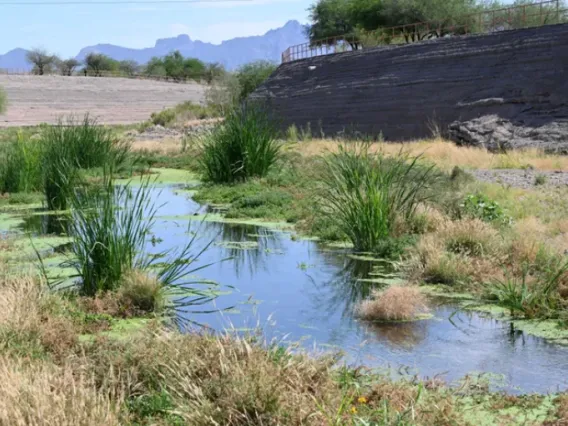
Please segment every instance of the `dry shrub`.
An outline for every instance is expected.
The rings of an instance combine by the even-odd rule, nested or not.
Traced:
[[[37,363],[32,363],[5,357],[0,357],[0,374],[2,381],[0,388],[0,425],[60,425],[64,426],[119,425],[117,406],[122,402],[120,396],[112,395],[112,402],[109,394],[98,389],[92,379],[85,373],[68,367],[58,367],[47,362]]]
[[[154,153],[166,155],[167,154],[177,154],[181,152],[182,147],[181,138],[168,138],[156,140],[154,139],[148,140],[138,140],[132,143],[131,149],[136,152],[145,152],[143,151]]]
[[[421,313],[427,312],[426,299],[418,287],[408,286],[391,286],[382,291],[374,291],[372,294],[372,299],[363,301],[358,309],[358,314],[362,319],[369,320],[382,320],[391,321],[410,320],[414,319]]]
[[[70,320],[64,317],[53,315],[59,303],[59,299],[48,293],[39,281],[31,276],[10,277],[4,276],[0,278],[0,350],[9,353],[14,351],[35,353],[44,350],[58,357],[63,357],[78,343],[74,325]]]
[[[456,221],[447,221],[438,234],[443,241],[444,246],[447,251],[468,256],[474,256],[497,255],[502,250],[499,233],[490,225],[478,219],[463,219]]]
[[[315,401],[326,399],[337,407],[341,400],[341,395],[330,373],[332,363],[328,360],[295,356],[277,351],[269,351],[243,340],[227,337],[216,338],[204,335],[158,332],[143,335],[127,344],[123,342],[101,341],[91,347],[89,358],[94,361],[93,370],[108,375],[109,367],[126,379],[128,371],[129,383],[120,384],[133,396],[152,392],[157,384],[172,398],[177,414],[187,424],[195,425],[302,424],[322,424]],[[105,381],[104,375],[98,380]]]
[[[158,313],[163,309],[165,302],[164,290],[162,285],[155,276],[152,276],[145,272],[135,270],[128,273],[123,277],[118,292],[119,303],[127,310],[142,314],[147,313]]]

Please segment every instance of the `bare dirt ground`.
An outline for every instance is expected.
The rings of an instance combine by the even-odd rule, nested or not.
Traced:
[[[203,101],[205,88],[197,83],[185,84],[172,83],[149,80],[141,80],[121,78],[44,76],[0,75],[0,86],[5,89],[8,99],[8,107],[6,113],[0,116],[0,127],[37,125],[43,123],[55,123],[60,117],[72,114],[81,118],[86,112],[103,124],[129,124],[143,121],[149,118],[151,113],[187,101],[198,103]]]

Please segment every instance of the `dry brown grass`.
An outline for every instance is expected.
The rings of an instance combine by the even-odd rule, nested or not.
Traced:
[[[122,402],[120,395],[105,393],[98,388],[89,372],[76,369],[67,366],[59,367],[47,362],[28,362],[0,356],[0,374],[2,378],[2,386],[0,386],[0,425],[21,426],[57,425],[68,426],[119,425],[118,408]]]
[[[509,153],[493,153],[481,148],[460,147],[451,142],[441,139],[432,139],[403,143],[372,143],[371,152],[381,151],[387,155],[397,155],[401,150],[413,156],[422,155],[423,158],[433,162],[443,169],[450,170],[457,166],[464,168],[496,169],[503,168],[519,168],[530,166],[542,170],[568,170],[568,157],[546,154],[536,149],[520,151],[513,151]],[[333,152],[337,150],[340,142],[335,140],[324,140],[320,139],[293,144],[293,148],[303,155],[310,156],[318,155],[328,152]]]
[[[182,147],[181,138],[166,138],[168,139],[152,140],[139,140],[132,142],[131,149],[136,152],[145,151],[166,155],[167,154],[179,154]]]
[[[357,313],[362,319],[369,320],[398,321],[415,319],[419,314],[424,313],[428,310],[425,297],[421,292],[419,288],[411,286],[391,286],[382,291],[374,291],[372,294],[372,299],[363,301],[359,307]]]

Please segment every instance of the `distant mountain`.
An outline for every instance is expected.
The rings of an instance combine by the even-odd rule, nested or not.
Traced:
[[[154,56],[164,56],[178,49],[186,57],[194,57],[206,62],[218,62],[224,65],[227,69],[232,70],[246,63],[257,60],[267,60],[279,63],[281,59],[281,53],[289,46],[306,42],[305,27],[297,21],[293,20],[286,23],[283,27],[271,30],[260,36],[241,37],[224,41],[218,45],[190,39],[189,35],[181,35],[172,38],[158,39],[154,47],[139,49],[128,48],[109,44],[100,44],[83,48],[76,57],[81,62],[90,52],[101,53],[118,60],[133,60],[141,64],[147,63]],[[14,49],[4,55],[0,55],[0,68],[17,69],[31,69],[25,58],[27,51],[23,49]]]
[[[28,63],[26,58],[27,50],[19,48],[10,51],[3,55],[0,55],[0,69],[4,68],[15,69],[30,70],[32,66]]]
[[[303,43],[307,41],[304,28],[298,21],[289,21],[283,27],[269,31],[261,36],[242,37],[225,41],[218,45],[199,41],[192,41],[188,35],[180,35],[173,38],[159,39],[153,48],[133,49],[107,44],[102,44],[83,48],[77,56],[77,59],[82,60],[90,53],[95,52],[107,55],[117,60],[133,60],[141,64],[147,63],[154,56],[160,57],[178,49],[186,57],[194,57],[206,62],[218,62],[223,64],[227,69],[231,70],[248,62],[261,59],[279,62],[283,51],[291,45]]]

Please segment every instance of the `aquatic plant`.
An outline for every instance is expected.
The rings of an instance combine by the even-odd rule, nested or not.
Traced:
[[[495,298],[499,305],[510,310],[512,316],[520,314],[529,319],[534,318],[548,318],[557,316],[560,305],[558,290],[561,283],[566,280],[566,275],[568,271],[568,262],[560,260],[550,264],[545,272],[538,275],[534,274],[534,265],[527,263],[523,265],[519,275],[509,270],[505,271],[505,280],[495,280],[487,286],[490,297]]]
[[[149,256],[145,251],[145,247],[150,238],[157,208],[152,200],[150,178],[144,179],[139,187],[133,188],[129,185],[115,186],[111,171],[105,171],[100,188],[79,188],[71,193],[70,200],[73,219],[70,223],[70,234],[74,237],[70,247],[71,257],[63,264],[75,269],[80,291],[83,295],[92,296],[100,292],[119,290],[123,284],[127,286],[125,290],[131,299],[135,299],[146,308],[151,298],[154,308],[160,306],[165,298],[164,315],[175,322],[184,321],[177,316],[178,312],[192,312],[191,306],[207,304],[217,297],[217,284],[197,279],[188,279],[192,274],[210,265],[193,266],[211,242],[198,250],[194,249],[197,233],[193,234],[186,246],[177,251],[168,250]],[[153,281],[159,283],[160,289],[150,288]],[[134,277],[138,277],[137,283],[132,282]]]
[[[425,297],[418,287],[393,285],[383,290],[373,290],[371,299],[363,301],[357,309],[357,315],[361,318],[366,320],[393,321],[409,320],[416,319],[418,315],[428,311]]]
[[[0,150],[0,193],[12,193],[38,191],[41,187],[41,151],[40,146],[37,142],[25,140],[23,135],[20,131],[15,140],[2,146]]]
[[[74,156],[73,149],[71,145],[62,144],[58,141],[53,139],[44,139],[42,142],[42,184],[48,210],[54,211],[61,210],[67,210],[68,206],[68,199],[72,195],[79,176],[77,164]]]
[[[80,121],[71,115],[65,120],[61,120],[55,125],[46,127],[41,134],[42,143],[58,147],[64,150],[67,161],[74,164],[80,168],[87,169],[106,166],[111,164],[120,165],[126,160],[130,147],[128,143],[116,136],[112,129],[98,124],[95,119],[91,118],[87,115]]]
[[[379,154],[370,153],[367,144],[357,144],[352,146],[341,145],[338,151],[325,158],[326,170],[322,180],[323,189],[322,200],[327,208],[327,216],[348,236],[357,251],[373,251],[380,247],[382,241],[394,233],[396,221],[407,221],[414,216],[417,206],[429,197],[428,190],[433,167],[420,165],[418,157],[411,158],[402,153],[392,158],[387,158]]]
[[[279,158],[280,145],[276,139],[276,130],[267,115],[255,104],[233,110],[209,135],[204,138],[203,149],[200,160],[200,165],[204,180],[216,183],[229,183],[246,180],[252,177],[265,177]]]

